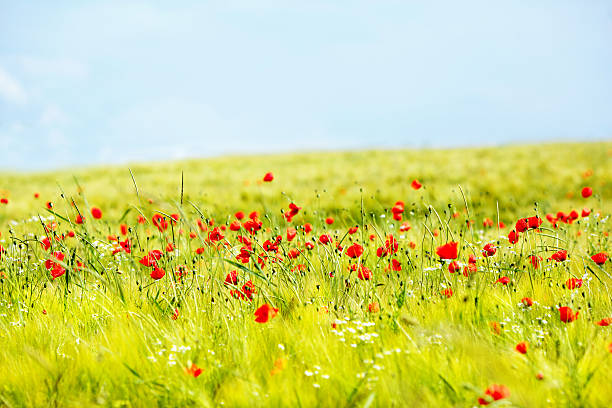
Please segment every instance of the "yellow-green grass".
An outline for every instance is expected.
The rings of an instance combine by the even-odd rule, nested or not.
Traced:
[[[511,395],[495,404],[527,407],[550,406],[611,406],[609,373],[612,368],[612,326],[600,327],[594,323],[612,314],[610,261],[599,267],[589,257],[598,252],[610,252],[610,201],[612,194],[612,142],[442,150],[407,150],[253,156],[66,170],[46,173],[4,174],[0,195],[10,201],[0,205],[0,231],[3,250],[0,268],[0,406],[382,406],[475,406],[491,384],[505,384]],[[209,246],[196,221],[230,224],[236,211],[258,211],[264,228],[252,238],[258,255],[265,240],[279,234],[284,235],[279,252],[283,260],[260,268],[252,261],[238,268],[236,232],[224,231],[229,246]],[[528,231],[512,246],[506,238],[518,218],[591,208],[591,215],[568,224],[544,222],[540,232]],[[465,265],[470,254],[478,256],[478,272],[466,277],[461,273],[451,274],[435,253],[437,247],[453,240],[460,242],[459,261]],[[50,255],[39,243],[43,236],[64,234],[72,229],[77,236],[53,241],[53,249],[64,252],[66,273],[54,280],[43,263]],[[167,275],[155,282],[149,275],[151,270],[137,262],[151,249],[163,249],[169,241],[178,249],[159,260]],[[236,299],[224,281],[229,271],[237,269],[241,285],[251,279],[257,290],[252,301]],[[398,239],[401,271],[387,270],[390,258],[375,255],[389,233]],[[131,252],[112,255],[108,235],[120,235],[120,223],[130,226]],[[162,233],[149,223],[154,212],[180,214],[180,221]],[[255,323],[254,311],[265,302],[279,309],[279,314],[267,323]],[[404,219],[412,228],[403,233],[389,211],[397,200],[405,201]],[[334,246],[340,241],[344,250],[356,241],[366,248],[361,260],[351,260]],[[360,280],[348,267],[360,261],[373,271],[371,281]],[[315,230],[307,235],[299,228],[295,241],[286,242],[286,227],[312,224]],[[558,306],[581,310],[577,321],[560,322]],[[282,215],[292,201],[303,208],[289,224]],[[568,250],[569,262],[546,261],[558,249]],[[489,241],[499,248],[494,256],[485,259],[479,251]],[[568,277],[583,278],[583,286],[572,291],[564,286]],[[204,370],[196,379],[184,372],[190,361]],[[482,227],[484,218],[505,222],[506,228]],[[179,283],[175,274],[178,265],[186,265],[189,273]],[[334,238],[334,245],[321,245],[317,238],[327,232]],[[304,251],[296,260],[288,259],[285,252],[296,247]],[[92,206],[102,208],[103,218],[95,221],[89,212]],[[527,355],[514,351],[516,343],[529,342]],[[530,254],[544,259],[536,270],[529,261]],[[579,192],[589,185],[595,194],[584,199]],[[272,183],[260,182],[268,170],[276,176]],[[520,305],[524,296],[536,301],[530,309]],[[54,217],[57,227],[52,235],[44,229]],[[78,211],[86,217],[84,225],[73,224]],[[424,184],[419,191],[409,187],[414,178]],[[368,312],[369,303],[380,304],[380,313]],[[511,278],[507,286],[495,282],[501,275]],[[356,235],[346,235],[349,226],[360,226]],[[140,213],[150,220],[146,225],[136,223]],[[450,299],[440,293],[448,287],[454,291]],[[330,227],[323,220],[330,215],[336,220]],[[314,250],[303,249],[306,241],[314,242]],[[47,201],[54,203],[51,212],[44,207]]]

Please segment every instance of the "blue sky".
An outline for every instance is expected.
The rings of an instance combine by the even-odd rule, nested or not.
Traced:
[[[612,2],[606,1],[305,1],[133,2],[68,2],[0,0],[0,167],[22,170],[242,153],[400,146],[415,147],[518,143],[526,141],[612,139]]]

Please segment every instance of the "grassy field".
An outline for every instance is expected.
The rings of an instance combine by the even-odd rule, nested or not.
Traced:
[[[68,170],[45,173],[2,174],[0,217],[0,407],[45,406],[61,407],[252,406],[351,407],[427,406],[612,407],[612,318],[612,266],[599,253],[611,254],[612,142],[442,150],[399,150],[236,157]],[[583,187],[592,187],[593,195],[583,198]],[[262,181],[268,171],[274,174],[273,182]],[[415,190],[413,179],[423,186]]]

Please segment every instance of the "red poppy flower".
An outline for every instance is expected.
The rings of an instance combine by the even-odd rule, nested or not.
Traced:
[[[356,226],[349,228],[348,233],[348,234],[352,235],[356,233],[358,231],[358,227]]]
[[[525,306],[530,307],[533,305],[533,301],[532,299],[528,297],[525,297],[521,299],[521,301]]]
[[[405,222],[401,224],[400,229],[399,227],[400,232],[405,232],[410,230],[411,228],[411,227],[408,222]]]
[[[522,218],[518,220],[515,226],[515,230],[520,233],[521,232],[525,232],[529,227],[529,223],[528,225],[527,219]]]
[[[372,273],[370,269],[366,267],[362,264],[359,264],[359,266],[355,265],[351,265],[351,270],[353,271],[358,270],[358,274],[357,277],[361,280],[370,280],[372,276]]]
[[[269,172],[264,175],[263,180],[265,182],[269,182],[273,181],[274,177],[274,176],[272,172]]]
[[[450,242],[446,244],[437,248],[436,253],[441,259],[456,259],[458,255],[458,243],[456,242]]]
[[[477,272],[477,265],[474,263],[469,263],[468,265],[464,267],[463,274],[463,276],[468,277],[472,274]]]
[[[311,242],[309,241],[305,243],[305,247],[309,250],[315,249],[314,248],[314,244]]]
[[[451,288],[446,288],[440,293],[447,298],[448,298],[452,297],[454,292],[453,291]]]
[[[208,238],[209,240],[214,242],[221,241],[224,237],[224,236],[221,231],[218,227],[214,227],[208,234]]]
[[[326,245],[330,243],[331,241],[331,236],[327,234],[322,234],[319,238],[319,242]]]
[[[584,217],[588,217],[590,215],[591,211],[591,210],[587,208],[583,208],[582,213],[581,211],[581,215],[584,219]]]
[[[287,241],[291,241],[295,238],[297,234],[297,230],[296,229],[292,227],[288,227],[286,233]]]
[[[138,262],[147,267],[155,266],[156,265],[156,261],[160,259],[162,257],[163,253],[159,250],[152,250]]]
[[[253,300],[253,295],[256,293],[254,283],[250,280],[249,279],[242,287],[242,292],[249,300]]]
[[[452,261],[448,266],[448,270],[450,273],[454,273],[460,271],[461,268],[457,261]]]
[[[416,179],[411,182],[411,187],[416,190],[420,189],[422,186],[422,184]]]
[[[612,352],[612,344],[611,342],[608,346],[608,350],[611,354]]]
[[[94,218],[96,219],[100,219],[102,216],[102,212],[99,208],[95,207],[92,207],[91,209],[91,213]]]
[[[535,268],[533,269],[538,269],[539,265],[539,264],[542,259],[541,257],[534,255],[532,255],[529,257],[531,265]]]
[[[225,279],[225,284],[232,285],[236,286],[238,282],[238,278],[236,270],[233,270],[229,273],[228,273]]]
[[[58,264],[54,264],[50,272],[53,279],[55,279],[65,274],[66,270],[62,266]]]
[[[300,254],[300,250],[296,248],[293,248],[287,252],[287,257],[291,259],[296,259]]]
[[[348,247],[346,251],[346,255],[351,258],[357,258],[361,256],[363,254],[364,250],[362,246],[357,243],[356,243]]]
[[[567,251],[565,250],[560,250],[552,255],[551,255],[550,259],[554,260],[557,262],[561,262],[566,260],[567,258]]]
[[[392,259],[391,264],[391,269],[394,271],[398,272],[402,270],[402,267],[400,262],[396,259]]]
[[[152,222],[155,227],[157,227],[160,232],[163,232],[168,228],[169,224],[166,219],[165,217],[160,214],[156,213],[157,214],[154,214],[152,218]]]
[[[566,287],[571,290],[576,289],[581,287],[583,283],[583,280],[581,279],[573,278],[569,278],[566,282]]]
[[[329,225],[330,225],[334,223],[334,219],[332,217],[328,217],[325,219],[325,223]]]
[[[373,302],[368,305],[368,312],[371,313],[376,313],[380,312],[380,307],[378,302]]]
[[[492,256],[496,253],[497,249],[493,244],[489,243],[487,243],[483,248],[482,252],[485,257],[489,257]]]
[[[506,285],[510,282],[510,278],[506,276],[502,276],[504,277],[500,277],[496,282],[496,283],[500,283],[504,285]]]
[[[604,318],[597,322],[595,323],[598,325],[604,327],[612,325],[612,317],[607,317],[609,318]]]
[[[531,217],[527,218],[528,227],[531,229],[535,229],[540,227],[542,225],[543,221],[542,219],[536,216]]]
[[[527,354],[528,344],[527,342],[520,342],[515,346],[515,350],[520,353],[523,354]]]
[[[591,196],[593,193],[593,192],[592,188],[588,187],[584,187],[581,192],[581,194],[583,198],[587,198]]]
[[[203,370],[193,363],[189,363],[185,369],[185,373],[190,376],[192,376],[196,378],[201,375],[201,374]]]
[[[236,220],[234,220],[230,225],[230,227],[229,227],[231,231],[238,231],[241,229],[241,225],[240,221]]]
[[[508,388],[504,385],[493,384],[485,390],[486,397],[477,399],[480,405],[487,405],[494,401],[498,401],[498,400],[507,398],[510,396],[510,392]]]
[[[155,266],[151,273],[150,274],[151,278],[152,278],[156,280],[162,279],[165,274],[165,271]]]
[[[313,231],[313,226],[309,223],[305,223],[303,227],[306,234],[308,234]]]
[[[602,265],[606,262],[608,258],[606,254],[602,252],[591,256],[591,258],[596,264],[601,266]]]
[[[511,244],[515,244],[518,242],[519,234],[514,230],[513,230],[509,233],[508,237],[509,241]]]
[[[574,312],[570,307],[569,307],[564,306],[559,308],[560,318],[561,322],[567,323],[575,321],[578,317],[579,311]]]
[[[263,224],[263,223],[256,218],[254,219],[250,219],[243,223],[243,228],[248,232],[253,235],[258,231],[260,230]]]
[[[41,244],[44,250],[49,250],[49,249],[51,246],[51,242],[49,238],[48,237],[44,237],[46,238],[42,239]]]
[[[256,317],[255,321],[259,323],[265,323],[269,321],[273,318],[278,314],[279,309],[273,307],[267,304],[264,304],[256,310],[254,314]]]

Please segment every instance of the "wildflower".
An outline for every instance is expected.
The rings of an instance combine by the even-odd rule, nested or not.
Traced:
[[[164,277],[165,273],[165,271],[155,266],[150,275],[154,280],[158,280]]]
[[[482,252],[485,257],[489,257],[494,255],[496,253],[497,249],[495,246],[490,243],[487,243],[483,248]]]
[[[515,350],[520,353],[523,354],[527,354],[528,344],[527,342],[520,342],[515,346]]]
[[[593,191],[591,187],[584,187],[581,192],[581,194],[583,198],[587,198],[591,196],[593,193]]]
[[[485,394],[486,396],[478,399],[479,405],[487,405],[494,401],[498,401],[498,400],[507,398],[510,396],[510,392],[508,388],[504,385],[493,384],[486,389]]]
[[[606,262],[608,258],[606,254],[602,252],[601,252],[591,256],[591,258],[596,264],[601,266],[602,265]]]
[[[358,270],[358,274],[357,277],[361,280],[370,280],[372,276],[372,273],[370,269],[366,267],[362,264],[359,264],[359,266],[355,265],[351,265],[351,271],[352,271]]]
[[[533,301],[532,299],[528,297],[525,297],[521,299],[521,304],[522,302],[525,306],[530,307],[533,305]]]
[[[263,180],[265,182],[269,182],[273,181],[274,177],[274,176],[272,172],[269,172],[264,175]]]
[[[309,223],[305,223],[303,227],[306,234],[308,234],[313,231],[313,226]]]
[[[287,241],[291,241],[295,238],[297,234],[297,230],[296,229],[292,227],[288,227],[286,233]]]
[[[237,285],[238,281],[237,271],[236,270],[232,270],[232,271],[228,273],[225,279],[224,283],[227,285]]]
[[[179,309],[177,308],[175,308],[173,313],[171,317],[173,321],[174,320],[177,320],[180,315]]]
[[[91,208],[91,212],[92,216],[96,219],[98,219],[102,218],[102,212],[99,208],[95,207],[93,207]]]
[[[520,233],[521,232],[525,232],[529,227],[529,225],[526,219],[523,218],[518,220],[515,226],[515,230]]]
[[[276,359],[274,362],[274,368],[270,371],[270,375],[275,375],[281,372],[285,368],[287,364],[287,360],[286,359],[281,357],[281,358]]]
[[[189,362],[185,368],[185,373],[190,376],[192,376],[196,378],[201,375],[201,374],[203,370],[196,365],[196,364]]]
[[[509,242],[512,244],[516,244],[518,242],[519,234],[514,230],[512,230],[508,235]]]
[[[334,219],[332,217],[328,217],[325,219],[325,223],[329,225],[330,225],[334,223]]]
[[[380,311],[380,307],[378,302],[373,302],[368,305],[368,312],[371,313],[377,313]]]
[[[539,228],[542,224],[543,223],[542,219],[536,216],[531,217],[527,218],[527,221],[529,229],[534,229]]]
[[[450,242],[446,244],[437,248],[436,252],[438,256],[442,259],[456,259],[458,254],[458,250],[457,249],[458,243],[456,242]]]
[[[569,307],[564,306],[559,308],[560,318],[561,321],[565,323],[573,322],[577,319],[579,312],[577,311],[575,312]]]
[[[538,269],[539,265],[539,264],[542,259],[541,257],[534,255],[532,255],[529,257],[531,265],[535,268],[533,269]]]
[[[461,269],[459,264],[455,261],[452,261],[448,266],[448,270],[450,273],[454,273],[459,271]]]
[[[565,250],[560,250],[552,255],[551,255],[550,259],[554,260],[557,262],[561,262],[566,260],[567,258],[567,251]]]
[[[152,250],[138,262],[147,267],[155,266],[156,265],[156,261],[160,259],[162,257],[163,253],[159,250]]]
[[[491,227],[495,224],[494,223],[490,218],[485,218],[483,222],[483,226],[486,227]]]
[[[259,323],[265,323],[269,321],[273,318],[278,314],[278,309],[273,307],[268,304],[264,304],[256,310],[254,314],[256,317],[255,321]]]
[[[590,214],[591,210],[587,208],[583,208],[582,213],[581,211],[581,215],[584,219],[584,217],[588,217]]]
[[[571,290],[579,288],[582,286],[583,280],[581,279],[573,278],[569,278],[565,283],[567,288]]]
[[[356,243],[348,247],[346,251],[346,255],[351,258],[357,258],[361,256],[363,254],[364,250],[362,246],[357,243]]]
[[[354,234],[358,231],[358,227],[356,226],[349,228],[348,233],[349,235],[353,235]]]
[[[454,292],[453,291],[451,288],[446,288],[440,293],[447,298],[448,298],[452,297]]]
[[[606,317],[608,318],[604,318],[597,322],[595,323],[598,325],[602,327],[604,327],[612,325],[612,317]]]
[[[496,282],[497,283],[501,283],[502,285],[506,285],[510,282],[510,278],[506,276],[502,276],[504,277],[500,277]]]
[[[411,183],[411,187],[416,190],[420,189],[422,186],[422,185],[418,180],[414,179]]]
[[[326,245],[330,243],[331,241],[331,236],[327,234],[322,234],[319,238],[319,242]]]

